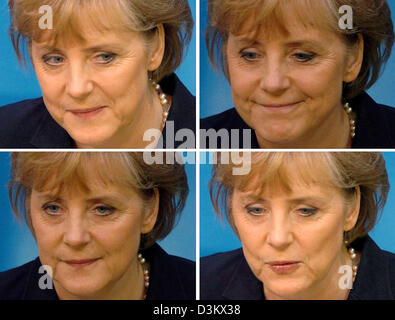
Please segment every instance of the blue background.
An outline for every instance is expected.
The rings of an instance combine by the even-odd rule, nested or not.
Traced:
[[[205,42],[204,32],[207,22],[207,0],[200,0],[200,118],[203,118],[220,113],[233,107],[232,94],[228,82],[220,70],[217,73],[210,64],[207,54]],[[383,104],[395,107],[395,93],[393,89],[395,77],[395,46],[394,48],[391,57],[386,66],[383,74],[376,83],[368,92],[377,103]],[[393,21],[395,22],[395,1],[388,1],[392,12]]]
[[[8,29],[10,24],[9,19],[8,6],[6,1],[0,1],[0,51],[2,54],[2,59],[0,59],[0,68],[1,72],[0,81],[0,106],[27,99],[36,98],[42,96],[41,91],[33,70],[29,64],[28,70],[24,71],[20,65],[13,50],[11,42],[8,35]],[[176,73],[193,95],[196,95],[196,25],[195,25],[192,38],[187,55],[181,66],[177,69]],[[194,20],[196,15],[196,0],[189,0]]]
[[[225,219],[223,223],[220,223],[212,208],[208,190],[208,183],[210,179],[212,166],[207,164],[200,164],[200,256],[204,256],[219,252],[232,250],[241,247],[240,242]],[[386,206],[381,218],[370,234],[381,249],[395,253],[395,162],[395,153],[384,153],[389,180],[391,187]],[[208,164],[209,161],[206,153],[201,153],[201,160],[204,156]]]
[[[9,177],[10,165],[10,154],[5,152],[0,152],[0,206],[1,210],[0,225],[0,272],[8,269],[19,266],[37,257],[38,253],[37,247],[35,241],[25,223],[16,219],[12,213],[8,198],[7,185]],[[196,195],[196,177],[195,165],[187,164],[185,167],[187,172],[189,188],[189,194],[185,208],[182,213],[181,218],[175,229],[163,240],[158,243],[165,249],[167,253],[183,257],[192,260],[196,260],[196,203],[195,199]]]

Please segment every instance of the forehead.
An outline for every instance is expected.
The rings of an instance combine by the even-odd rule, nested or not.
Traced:
[[[297,189],[307,189],[315,186],[320,188],[331,187],[335,187],[339,185],[333,167],[325,153],[275,153],[268,155],[257,155],[252,157],[252,164],[250,174],[243,176],[234,176],[233,187],[243,192],[259,195],[265,193],[291,193]]]
[[[88,1],[79,2],[57,2],[52,6],[53,10],[53,24],[52,28],[41,28],[39,23],[36,20],[40,18],[39,16],[32,20],[32,26],[33,34],[29,38],[33,41],[40,43],[51,43],[52,46],[60,42],[70,43],[71,42],[79,42],[83,43],[89,39],[99,39],[102,37],[114,37],[123,38],[128,31],[138,30],[137,19],[132,16],[130,12],[126,15],[126,10],[121,5],[122,1],[114,1],[113,3],[108,1]]]
[[[71,35],[71,34],[58,37],[54,37],[49,33],[41,35],[43,36],[37,41],[32,40],[32,53],[37,49],[62,49],[77,48],[88,52],[102,50],[116,50],[121,52],[125,50],[135,49],[144,47],[144,42],[139,33],[132,30],[106,31],[93,30],[90,32],[85,32],[79,36]]]
[[[330,31],[334,32],[333,23],[337,19],[333,13],[326,0],[319,1],[313,0],[295,0],[291,1],[287,0],[266,0],[264,1],[257,1],[252,5],[237,9],[234,14],[230,14],[228,17],[229,32],[234,35],[248,35],[252,37],[264,34],[268,37],[289,36],[290,33],[296,31],[303,32],[319,29]]]
[[[132,173],[125,162],[120,158],[115,158],[97,157],[96,154],[90,154],[80,157],[71,155],[69,158],[61,156],[56,164],[53,158],[43,159],[37,164],[37,168],[33,170],[31,180],[31,188],[36,191],[41,192],[48,192],[57,194],[64,193],[72,194],[75,193],[82,193],[87,194],[99,190],[111,189],[114,190],[123,190],[127,191],[135,189],[137,179]],[[49,169],[45,170],[45,166],[50,166]]]

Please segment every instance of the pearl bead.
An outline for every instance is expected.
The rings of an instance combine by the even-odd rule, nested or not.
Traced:
[[[169,114],[168,109],[169,111],[170,106],[165,93],[162,92],[160,85],[151,79],[149,79],[157,93],[161,104],[163,109],[162,120],[162,127],[161,129],[162,131],[166,123],[167,118]]]
[[[344,108],[349,117],[350,131],[351,138],[354,138],[356,134],[356,121],[350,117],[351,113],[352,113],[352,109],[349,104],[348,101],[344,106]]]
[[[354,282],[358,271],[358,266],[355,262],[354,264],[354,260],[357,256],[357,255],[354,248],[349,248],[348,251],[350,257],[352,261],[353,280]],[[348,241],[344,241],[345,245],[347,246],[349,242]]]
[[[143,267],[144,283],[144,289],[145,287],[142,297],[142,299],[146,300],[147,294],[146,296],[147,289],[149,286],[149,281],[150,277],[149,275],[149,271],[148,269],[144,269],[144,265],[146,262],[145,257],[144,259],[141,253],[139,253],[137,257],[138,257],[139,262],[142,266]]]

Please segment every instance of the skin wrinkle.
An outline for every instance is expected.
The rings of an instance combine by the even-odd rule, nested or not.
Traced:
[[[362,62],[363,46],[351,50],[337,34],[324,28],[308,29],[299,22],[293,25],[286,34],[280,31],[268,32],[263,28],[246,33],[241,30],[236,34],[229,34],[224,50],[235,107],[245,122],[255,130],[261,148],[307,148],[328,147],[332,148],[345,147],[348,142],[350,128],[348,118],[341,102],[343,83],[353,81],[358,75]],[[291,112],[276,112],[265,110],[259,104],[287,104],[303,101],[300,105]],[[295,53],[315,53],[313,60],[304,62],[296,60]],[[250,59],[241,57],[241,52],[253,52],[255,56]],[[324,43],[321,39],[328,39]]]
[[[60,57],[64,60],[54,66],[48,66],[42,59],[43,55],[52,56],[60,52],[43,51],[42,46],[52,46],[45,42],[39,43],[33,41],[31,50],[33,64],[43,93],[43,97],[48,110],[52,116],[71,136],[79,147],[90,148],[121,147],[144,147],[148,142],[143,142],[143,133],[149,128],[160,129],[162,120],[162,107],[155,91],[148,80],[148,71],[152,71],[159,67],[163,57],[164,43],[164,29],[160,26],[157,40],[148,45],[140,33],[132,31],[114,32],[116,31],[90,32],[85,36],[86,41],[82,43],[74,40],[69,46],[60,41],[56,47],[62,51]],[[66,111],[68,108],[79,109],[95,108],[101,106],[108,106],[101,113],[89,119],[81,119]],[[108,64],[101,63],[97,56],[107,52],[116,54],[115,58]],[[99,42],[106,46],[99,51],[91,51]],[[107,47],[114,49],[107,51]],[[124,48],[118,52],[118,48]]]
[[[306,185],[295,176],[290,180],[296,182],[291,185],[292,190],[288,192],[278,187],[270,188],[264,188],[259,196],[250,191],[243,192],[235,188],[230,201],[232,216],[236,231],[242,243],[245,257],[252,271],[258,279],[264,283],[265,295],[267,299],[346,299],[348,292],[338,288],[339,277],[338,268],[342,265],[351,265],[351,260],[343,243],[343,232],[352,229],[358,219],[360,193],[352,205],[346,200],[343,193],[336,188],[325,185],[315,184]],[[302,261],[301,267],[293,273],[288,275],[278,275],[271,271],[268,266],[262,263],[275,260]],[[300,208],[317,208],[316,214],[306,217],[299,213]],[[254,207],[265,208],[261,215],[255,216],[246,212],[247,207]]]
[[[143,279],[142,270],[137,258],[137,253],[140,241],[140,234],[151,232],[157,218],[159,194],[156,190],[155,201],[149,202],[142,200],[138,192],[132,188],[124,188],[119,185],[110,185],[96,184],[92,171],[87,178],[88,187],[95,185],[94,190],[83,193],[79,192],[75,189],[67,189],[54,197],[52,192],[39,192],[33,189],[30,199],[30,214],[37,243],[41,262],[52,267],[55,288],[60,299],[140,299],[143,288]],[[75,270],[61,260],[80,259],[91,259],[100,258],[96,263],[81,270]],[[114,211],[109,216],[101,216],[96,211],[97,206],[114,207]],[[58,215],[49,215],[44,209],[46,204],[54,204],[59,208]],[[131,287],[131,283],[137,284]]]

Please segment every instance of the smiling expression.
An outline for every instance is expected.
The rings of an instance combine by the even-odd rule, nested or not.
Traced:
[[[360,68],[360,56],[350,54],[345,42],[334,32],[314,26],[307,27],[300,23],[293,23],[285,32],[274,26],[269,30],[261,28],[246,32],[240,31],[236,34],[229,34],[225,47],[227,69],[235,106],[240,115],[248,125],[254,129],[261,147],[289,147],[293,148],[324,147],[345,147],[348,141],[349,133],[348,121],[341,102],[343,83],[353,81],[358,75]],[[287,21],[297,21],[297,18],[291,16]]]

